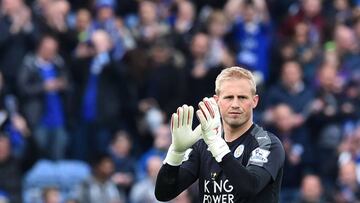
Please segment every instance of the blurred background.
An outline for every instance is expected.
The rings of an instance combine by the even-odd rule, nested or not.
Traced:
[[[90,0],[0,0],[0,203],[156,203],[154,195],[154,181],[171,141],[171,137],[168,123],[171,113],[184,103],[195,106],[204,97],[214,95],[214,82],[218,73],[224,68],[236,65],[250,69],[255,75],[261,102],[255,112],[254,121],[277,135],[283,143],[286,153],[286,159],[281,196],[281,203],[353,203],[360,201],[360,0],[202,0]],[[183,193],[171,203],[185,203],[198,202],[196,185]]]

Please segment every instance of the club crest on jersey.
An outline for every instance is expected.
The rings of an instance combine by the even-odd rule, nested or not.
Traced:
[[[238,158],[243,154],[244,150],[244,145],[242,144],[240,145],[235,149],[234,153],[234,157],[237,158]]]
[[[212,172],[210,175],[212,180],[215,181],[216,177],[217,177],[217,173],[216,172]]]
[[[267,158],[270,153],[270,151],[264,149],[258,148],[256,148],[256,149],[252,151],[252,154],[249,160],[251,162],[259,164],[267,163],[268,161],[268,159]]]

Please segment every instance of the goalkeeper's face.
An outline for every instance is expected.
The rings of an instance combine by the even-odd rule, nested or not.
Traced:
[[[251,125],[252,121],[253,108],[255,108],[258,102],[258,95],[254,95],[251,91],[251,85],[249,80],[243,78],[239,79],[235,78],[229,80],[223,81],[220,87],[219,95],[215,97],[217,100],[220,112],[223,120],[223,124],[228,126],[232,128],[239,128],[243,126]]]

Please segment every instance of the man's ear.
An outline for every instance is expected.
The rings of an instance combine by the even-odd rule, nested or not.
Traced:
[[[252,108],[254,109],[257,105],[259,100],[259,95],[256,94],[253,98],[253,104]]]

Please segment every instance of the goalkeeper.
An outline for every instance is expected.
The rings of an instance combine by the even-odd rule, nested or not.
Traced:
[[[283,146],[276,136],[253,123],[253,110],[257,105],[259,97],[256,93],[256,87],[253,76],[250,71],[237,67],[232,67],[223,70],[217,77],[215,87],[216,95],[212,98],[205,98],[199,104],[199,109],[195,112],[201,124],[196,129],[192,130],[192,123],[194,111],[193,107],[185,105],[177,109],[177,113],[173,114],[171,120],[172,143],[169,149],[163,165],[157,177],[155,192],[156,198],[161,201],[168,201],[174,198],[198,179],[200,199],[202,203],[210,203],[223,202],[230,203],[247,202],[268,203],[279,202],[279,196],[285,156]]]

